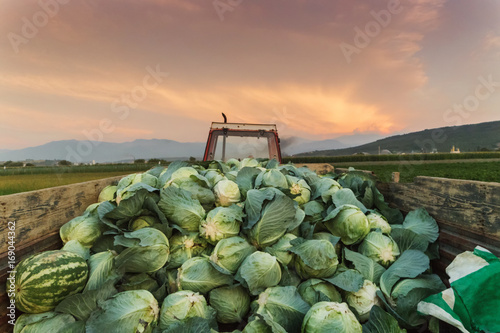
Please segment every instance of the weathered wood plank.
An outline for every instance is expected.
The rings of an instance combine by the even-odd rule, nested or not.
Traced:
[[[379,184],[379,189],[391,205],[405,212],[413,210],[423,206],[437,221],[440,227],[445,233],[441,236],[440,243],[455,247],[457,254],[466,250],[472,250],[475,245],[482,245],[500,257],[500,184],[484,182],[428,177],[416,177],[413,183],[393,183]]]
[[[5,196],[0,196],[0,257],[7,251],[8,233],[8,222],[11,221],[15,222],[15,236],[16,250],[25,244],[37,239],[42,236],[59,229],[60,226],[83,212],[88,205],[97,201],[98,194],[104,187],[122,178],[124,176],[118,176],[99,180],[57,187]]]
[[[8,322],[7,312],[8,300],[6,293],[6,281],[9,269],[7,257],[8,241],[8,221],[15,221],[15,245],[16,263],[34,253],[60,248],[62,244],[59,235],[59,228],[74,217],[81,215],[90,204],[95,203],[101,190],[106,186],[117,182],[122,176],[56,187],[35,191],[5,196],[0,196],[0,322],[0,332],[11,332],[13,328]]]

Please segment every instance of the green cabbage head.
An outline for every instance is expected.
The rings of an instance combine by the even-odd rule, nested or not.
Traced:
[[[235,274],[243,261],[252,253],[256,251],[255,247],[251,245],[248,241],[241,237],[237,236],[223,239],[218,242],[209,258],[209,259],[216,269],[227,274]]]
[[[98,217],[93,215],[81,215],[83,216],[78,216],[63,225],[60,229],[60,236],[63,242],[66,243],[71,240],[75,240],[79,241],[82,245],[88,248],[92,247],[95,241],[100,237],[105,225],[101,223]]]
[[[209,296],[210,305],[217,311],[217,321],[221,323],[239,323],[243,321],[250,308],[250,296],[247,290],[238,284],[237,285],[227,286],[214,289],[210,291]]]
[[[338,264],[339,263],[335,247],[332,243],[327,240],[321,239],[317,239],[305,240],[301,238],[298,238],[290,243],[294,246],[290,250],[295,256],[295,269],[296,271],[302,279],[315,278],[324,278],[331,277],[336,272]]]
[[[278,285],[281,279],[281,269],[276,257],[264,252],[256,251],[248,256],[241,265],[236,274],[235,279],[250,290],[251,295],[257,295],[266,289],[266,288]]]
[[[216,313],[214,309],[208,305],[204,296],[189,290],[182,290],[168,295],[161,306],[160,317],[158,328],[162,331],[179,322],[182,322],[194,317],[199,317],[216,321]]]
[[[319,333],[328,332],[351,333],[361,333],[363,328],[352,311],[351,311],[346,303],[328,302],[319,302],[314,304],[307,313],[302,324],[302,333]]]
[[[324,220],[324,224],[329,231],[334,235],[340,237],[343,244],[348,245],[354,244],[359,242],[367,235],[370,230],[370,228],[368,220],[364,213],[357,207],[353,205],[346,204],[336,208],[327,215]]]
[[[235,203],[240,202],[241,196],[240,191],[238,186],[235,182],[230,180],[225,179],[218,182],[213,189],[215,196],[215,202],[217,206],[227,207]]]
[[[376,293],[379,289],[374,283],[369,280],[365,280],[362,288],[356,292],[347,292],[346,301],[357,313],[360,321],[364,322],[368,320],[371,309],[375,305],[382,307],[382,301],[377,297]]]
[[[101,311],[93,311],[86,323],[86,333],[119,332],[138,332],[151,333],[157,322],[159,313],[159,306],[157,301],[153,295],[147,290],[132,290],[128,291],[124,291],[113,296],[99,305]]]
[[[298,292],[302,297],[308,304],[312,305],[318,302],[324,301],[331,302],[342,302],[342,298],[341,295],[334,285],[328,282],[318,279],[313,278],[305,281],[301,283],[298,287]]]
[[[384,235],[381,231],[372,231],[367,235],[359,246],[358,251],[362,254],[374,260],[382,265],[387,267],[396,260],[400,253],[397,243],[389,236]]]
[[[242,220],[245,215],[243,212],[243,208],[237,205],[232,205],[229,207],[217,207],[208,213],[205,221],[202,221],[199,228],[200,235],[210,243],[215,244],[223,238],[227,238],[239,235]]]

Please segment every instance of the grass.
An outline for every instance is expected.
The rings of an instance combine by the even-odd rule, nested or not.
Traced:
[[[357,155],[335,156],[307,156],[285,157],[283,159],[283,163],[293,162],[294,163],[332,163],[357,162],[386,161],[400,162],[403,161],[413,161],[417,162],[424,161],[451,160],[489,159],[500,159],[500,151],[496,151],[492,152],[472,152],[456,154],[448,153],[423,154],[387,155]]]
[[[471,180],[491,182],[500,182],[500,162],[475,162],[459,161],[461,162],[447,163],[408,163],[380,164],[356,164],[354,167],[361,170],[372,170],[382,182],[387,182],[391,181],[391,176],[392,172],[400,172],[400,182],[412,182],[415,176],[424,176]],[[350,167],[349,163],[335,163],[334,166],[345,168]]]
[[[68,173],[27,174],[15,175],[11,175],[0,177],[0,195],[5,195],[35,190],[57,186],[71,184],[110,177],[129,174],[132,172],[128,171],[111,171],[110,172]]]
[[[127,172],[138,172],[145,171],[156,165],[149,164],[105,164],[101,165],[92,165],[70,166],[50,166],[26,167],[0,168],[0,177],[4,176],[21,175],[50,174],[85,173]]]

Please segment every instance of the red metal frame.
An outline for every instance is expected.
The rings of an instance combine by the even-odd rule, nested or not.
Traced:
[[[205,150],[203,160],[206,161],[212,160],[215,155],[215,151],[217,146],[218,137],[226,135],[226,137],[234,136],[243,137],[267,137],[268,141],[268,150],[270,159],[275,158],[281,163],[282,161],[281,154],[280,143],[276,127],[275,125],[261,124],[248,124],[226,123],[212,123],[208,136]],[[262,129],[245,129],[245,127],[258,128],[264,128]]]

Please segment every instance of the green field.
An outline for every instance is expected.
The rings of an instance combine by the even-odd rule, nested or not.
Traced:
[[[116,164],[114,165],[67,166],[65,167],[38,167],[12,168],[0,169],[0,195],[5,195],[35,190],[57,186],[71,184],[133,173],[145,171],[153,166],[145,164]]]
[[[396,163],[387,164],[373,163],[368,162],[364,164],[352,163],[334,163],[334,166],[344,168],[351,166],[360,170],[369,170],[374,172],[381,181],[386,182],[391,181],[391,176],[392,172],[400,172],[400,182],[412,182],[415,176],[425,176],[472,180],[492,182],[500,182],[500,162],[477,162],[457,161],[452,163]]]
[[[365,155],[360,154],[340,156],[305,156],[283,157],[283,163],[330,163],[359,162],[388,161],[397,162],[412,161],[416,162],[427,161],[468,160],[483,159],[500,159],[500,152],[471,152],[467,153],[454,154],[452,153],[404,154],[371,155],[373,154]]]
[[[121,175],[131,174],[128,172],[118,171],[116,172],[104,172],[82,173],[45,174],[31,174],[6,176],[0,177],[0,195],[5,195],[35,190],[57,186],[71,184]]]

